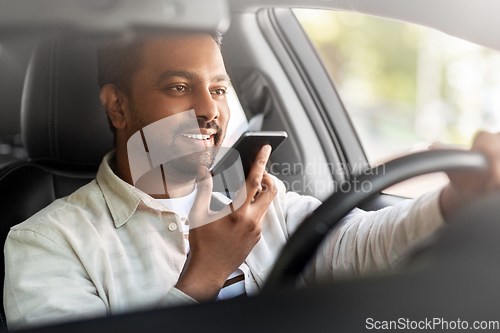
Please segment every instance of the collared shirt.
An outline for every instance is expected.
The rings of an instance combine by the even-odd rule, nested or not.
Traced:
[[[128,184],[115,175],[110,165],[114,162],[114,151],[105,157],[95,180],[67,197],[57,200],[24,222],[12,228],[5,244],[5,261],[4,308],[10,329],[95,316],[117,314],[136,310],[180,304],[195,303],[195,300],[174,287],[186,260],[186,252],[181,222],[177,214],[136,188]],[[438,191],[373,213],[354,209],[329,236],[317,253],[313,263],[304,277],[308,281],[378,272],[389,269],[416,244],[426,239],[443,224],[438,204]],[[252,295],[258,292],[285,242],[297,227],[320,203],[317,199],[286,191],[283,183],[275,179],[278,192],[266,214],[260,239],[246,259],[245,286],[247,294]]]

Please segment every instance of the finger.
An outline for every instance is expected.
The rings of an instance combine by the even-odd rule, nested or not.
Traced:
[[[263,176],[265,171],[265,167],[269,158],[271,151],[271,145],[264,145],[260,150],[256,157],[248,176],[246,182],[247,197],[245,203],[250,204],[252,200],[257,193],[261,187]]]
[[[262,187],[261,188],[262,176],[265,171],[265,166],[269,157],[272,148],[268,145],[264,145],[261,149],[257,155],[247,178],[241,189],[237,191],[235,198],[232,203],[234,211],[235,210],[239,209],[243,206],[248,206],[251,204],[254,197]]]
[[[434,142],[427,148],[430,150],[438,150],[446,148],[444,147],[446,146],[442,143],[438,141]]]
[[[277,189],[273,180],[271,176],[266,172],[265,172],[263,176],[262,185],[262,190],[256,194],[255,201],[251,205],[251,214],[258,218],[257,228],[261,229],[264,222],[264,218],[270,205],[272,201],[275,197],[277,193]]]
[[[212,194],[213,182],[210,173],[206,167],[202,166],[198,167],[197,187],[197,191],[195,199],[189,215],[190,228],[192,224],[198,226],[204,224],[204,223],[208,216],[210,203]]]
[[[277,188],[271,176],[266,172],[264,172],[262,183],[262,189],[255,197],[255,199],[251,206],[256,209],[258,213],[259,212],[264,213],[271,203],[275,197],[277,193]]]

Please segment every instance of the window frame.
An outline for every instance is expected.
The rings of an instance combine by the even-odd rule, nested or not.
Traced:
[[[332,173],[332,178],[338,181],[348,180],[370,167],[367,157],[358,135],[337,91],[335,84],[322,59],[317,50],[293,12],[292,8],[270,8],[260,10],[257,15],[262,32],[281,64],[295,90],[295,91],[317,134],[328,162],[342,167],[344,178]],[[390,206],[409,199],[389,194],[380,193],[360,204],[360,208],[367,210],[377,210],[386,206]]]
[[[300,89],[297,82],[291,82],[296,85],[297,94],[303,101],[304,107],[319,134],[325,134],[329,136],[321,136],[325,154],[329,155],[328,149],[334,148],[340,158],[347,175],[352,176],[362,171],[361,167],[368,167],[368,161],[360,140],[338,93],[334,82],[318,52],[293,13],[292,9],[286,8],[275,8],[267,11],[281,42],[287,50],[295,67],[300,74],[303,84],[308,89]],[[328,162],[335,162],[330,157]],[[346,163],[350,166],[348,170]]]

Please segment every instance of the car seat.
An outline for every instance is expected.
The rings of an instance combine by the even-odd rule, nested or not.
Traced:
[[[107,122],[105,111],[100,102],[97,75],[97,47],[90,41],[51,40],[38,43],[34,50],[28,67],[23,90],[21,109],[21,132],[28,159],[8,164],[0,169],[0,200],[2,207],[0,211],[0,238],[3,244],[11,227],[25,220],[58,198],[66,196],[95,178],[98,167],[104,155],[113,149],[113,138]],[[2,285],[4,274],[4,257],[1,255]],[[4,315],[2,306],[2,321]]]

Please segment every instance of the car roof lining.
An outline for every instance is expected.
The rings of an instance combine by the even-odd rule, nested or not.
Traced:
[[[262,8],[271,7],[304,8],[330,9],[354,12],[416,24],[436,29],[448,34],[485,46],[495,49],[500,50],[500,40],[494,32],[500,30],[500,21],[497,14],[500,10],[500,2],[496,0],[479,0],[475,1],[459,0],[422,0],[416,1],[410,0],[278,0],[247,0],[243,1],[229,1],[232,12],[255,12]]]

